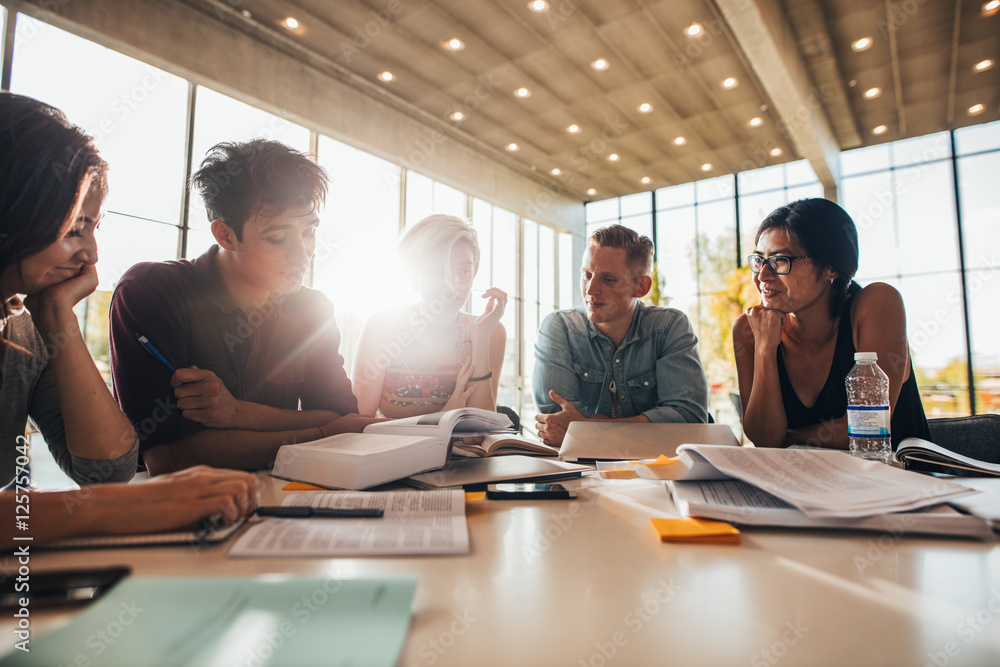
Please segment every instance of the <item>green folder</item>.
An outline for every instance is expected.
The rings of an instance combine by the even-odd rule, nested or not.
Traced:
[[[416,577],[346,580],[307,578],[278,574],[249,578],[131,578],[123,581],[63,627],[29,643],[29,654],[16,649],[0,661],[5,665],[92,665],[132,667],[139,665],[185,665],[266,667],[324,665],[363,665],[391,667],[397,663],[410,622],[410,607],[416,584]]]

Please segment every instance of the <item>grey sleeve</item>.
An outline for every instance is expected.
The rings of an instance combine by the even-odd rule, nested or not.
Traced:
[[[66,441],[66,433],[53,372],[50,366],[46,365],[42,371],[30,397],[28,408],[29,415],[42,434],[55,460],[63,471],[79,485],[128,481],[135,475],[138,458],[138,437],[134,442],[132,448],[125,455],[113,459],[95,460],[78,457],[69,452]]]

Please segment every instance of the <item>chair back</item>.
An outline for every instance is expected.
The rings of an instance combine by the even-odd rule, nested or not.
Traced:
[[[933,442],[942,447],[966,456],[991,463],[1000,463],[1000,414],[984,414],[952,418],[929,419],[928,424]]]

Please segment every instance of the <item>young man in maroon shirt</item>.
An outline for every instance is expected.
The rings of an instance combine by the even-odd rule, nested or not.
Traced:
[[[212,148],[191,181],[203,199],[217,244],[193,261],[141,262],[127,271],[119,283],[111,303],[111,358],[115,393],[120,406],[136,428],[144,463],[153,475],[201,464],[255,470],[272,464],[280,445],[316,439],[340,432],[358,432],[374,419],[360,417],[339,350],[340,338],[330,301],[318,291],[301,286],[314,250],[319,208],[326,198],[327,174],[303,154],[274,141],[257,140],[245,143],[223,143]],[[164,356],[166,364],[141,346],[138,336],[143,336]]]

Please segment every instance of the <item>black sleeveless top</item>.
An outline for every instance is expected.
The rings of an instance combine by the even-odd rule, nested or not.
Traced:
[[[782,345],[778,345],[777,364],[782,399],[789,429],[805,427],[844,416],[847,408],[845,380],[853,366],[855,349],[851,321],[851,297],[845,301],[840,319],[831,370],[813,406],[808,408],[802,403],[792,387],[783,361]],[[930,434],[911,364],[909,378],[904,382],[891,418],[890,430],[893,449],[905,438],[914,437],[930,440]]]

